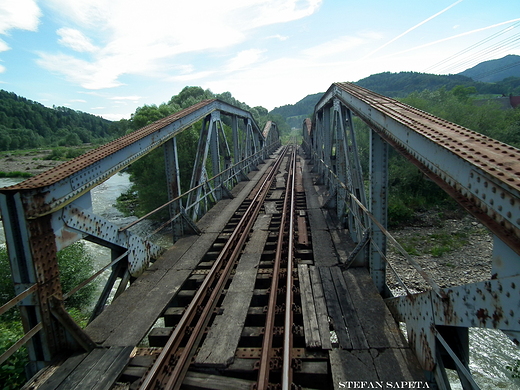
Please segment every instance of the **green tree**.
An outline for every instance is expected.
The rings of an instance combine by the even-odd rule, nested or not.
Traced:
[[[141,216],[167,202],[166,179],[164,166],[164,154],[162,150],[155,150],[132,164],[128,170],[132,184],[131,188],[118,198],[117,207],[126,214],[132,214]],[[146,105],[137,109],[131,118],[130,129],[136,130],[164,117],[204,100],[216,98],[251,112],[256,121],[261,120],[263,125],[268,119],[267,110],[262,107],[256,107],[252,109],[244,103],[238,101],[228,92],[216,95],[199,87],[187,86],[179,94],[172,97],[167,104],[155,105]],[[201,122],[177,135],[177,145],[179,156],[181,187],[183,192],[189,189],[192,171],[196,154]],[[227,117],[223,117],[224,130],[230,139],[231,128]],[[154,218],[163,219],[169,214],[166,208],[162,213],[157,213]],[[283,128],[284,120],[277,116],[276,123]],[[207,170],[211,172],[210,162],[208,163]]]
[[[477,89],[473,86],[469,86],[457,85],[451,91],[451,92],[459,101],[463,102],[467,102],[469,98],[470,95],[475,94],[477,93]]]
[[[84,244],[80,241],[60,251],[57,256],[61,282],[63,291],[67,292],[92,275],[94,271],[91,258],[85,250]],[[0,367],[0,382],[4,390],[19,389],[26,381],[24,368],[28,361],[27,352],[23,346]],[[23,336],[23,329],[17,310],[13,308],[0,317],[0,355],[4,352]],[[14,290],[8,256],[5,246],[0,246],[0,307],[14,297]],[[87,310],[93,298],[96,287],[96,283],[90,283],[75,294],[65,302],[67,310],[75,312]]]

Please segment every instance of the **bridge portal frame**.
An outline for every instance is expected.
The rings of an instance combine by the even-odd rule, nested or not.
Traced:
[[[102,310],[117,279],[121,279],[116,295],[124,290],[129,281],[143,272],[150,262],[164,250],[150,241],[133,233],[128,229],[136,223],[123,227],[116,226],[93,212],[91,190],[156,148],[164,146],[169,201],[166,205],[170,210],[174,241],[190,229],[197,230],[193,220],[189,218],[186,210],[198,208],[204,202],[207,210],[210,200],[217,201],[228,192],[238,181],[247,179],[247,174],[280,146],[279,134],[275,122],[262,133],[249,112],[215,99],[203,101],[160,120],[16,185],[0,189],[0,210],[3,220],[16,297],[2,308],[1,313],[18,304],[26,336],[16,345],[26,343],[30,361],[27,371],[31,376],[66,351],[82,349],[91,350],[96,346],[64,310],[64,300],[77,289],[63,294],[56,255],[58,251],[81,239],[85,239],[109,248],[112,254],[111,262],[104,268],[113,270],[94,310],[94,316]],[[201,138],[191,181],[193,188],[183,194],[181,188],[177,143],[177,135],[202,120]],[[225,133],[221,114],[230,118],[231,135]],[[204,174],[208,155],[211,159],[213,177],[209,178]],[[203,214],[198,211],[192,214],[197,219]],[[6,360],[15,349],[0,358]],[[188,202],[183,203],[183,196],[188,196]],[[233,154],[228,145],[233,144]]]
[[[359,206],[370,219],[370,225],[360,224],[368,233],[370,243],[365,263],[376,285],[397,321],[406,323],[409,340],[421,364],[441,389],[450,388],[444,368],[456,369],[465,390],[478,388],[469,371],[468,328],[473,327],[500,329],[518,346],[520,341],[520,314],[518,310],[520,274],[520,153],[517,149],[426,113],[349,83],[334,83],[316,105],[312,124],[304,121],[303,132],[305,150],[333,196],[341,186],[348,191],[346,206],[350,213],[355,214],[352,204]],[[493,235],[492,273],[486,281],[441,289],[413,260],[387,232],[386,227],[388,164],[388,149],[389,145],[403,155],[491,231]],[[352,191],[351,176],[338,175],[331,157],[333,150],[331,139],[336,130],[329,124],[326,112],[332,105],[336,112],[347,112],[362,119],[370,127],[370,202],[363,201]],[[388,240],[397,247],[430,285],[432,290],[414,295],[403,285],[407,295],[392,297],[386,283],[386,248]],[[355,251],[362,249],[363,241],[353,239],[358,245]],[[347,153],[358,153],[356,148],[350,147]],[[349,258],[344,265],[349,266],[354,262]],[[486,145],[484,154],[479,144]],[[349,157],[341,155],[342,160]]]

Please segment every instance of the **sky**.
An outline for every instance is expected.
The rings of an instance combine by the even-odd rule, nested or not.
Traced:
[[[263,106],[269,110],[282,105],[295,103],[309,94],[326,91],[333,82],[354,81],[382,72],[414,71],[441,74],[457,73],[483,61],[520,53],[520,4],[518,0],[362,0],[56,0],[0,0],[0,88],[48,106],[63,106],[101,116],[110,120],[128,119],[138,106],[165,103],[186,86],[199,86],[215,93],[230,92],[237,99],[252,107]]]

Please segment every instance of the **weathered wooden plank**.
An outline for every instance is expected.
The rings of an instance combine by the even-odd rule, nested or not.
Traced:
[[[259,337],[263,336],[264,332],[264,328],[260,326],[256,326],[252,327],[244,326],[241,335],[242,338],[246,337],[250,338],[251,337]]]
[[[304,264],[298,264],[298,274],[300,291],[304,329],[305,340],[307,348],[317,348],[321,347],[321,342],[315,308],[314,304],[313,293],[308,270],[308,266]]]
[[[339,304],[337,295],[329,267],[319,267],[319,272],[321,277],[326,304],[328,313],[330,318],[340,346],[347,349],[352,349],[352,343],[349,335],[346,329],[340,305]]]
[[[344,321],[352,344],[352,349],[368,349],[369,345],[363,332],[358,315],[352,301],[349,290],[348,290],[342,275],[341,270],[337,267],[332,267],[330,270],[335,289],[338,297],[338,302],[342,312]],[[357,309],[361,311],[365,310],[364,306]]]
[[[331,349],[329,353],[330,364],[334,385],[338,387],[341,382],[352,381],[363,381],[374,382],[379,380],[372,357],[369,350],[353,350]]]
[[[54,390],[68,377],[69,377],[74,370],[88,355],[88,353],[84,353],[80,354],[74,355],[69,358],[59,367],[56,370],[42,385],[38,386],[38,390]]]
[[[318,269],[314,266],[309,266],[309,273],[312,286],[314,300],[319,330],[322,349],[332,349],[332,344],[330,338],[330,328],[328,320],[328,314],[321,280]]]
[[[173,331],[173,327],[153,327],[148,336],[149,347],[164,347],[169,338]]]
[[[87,355],[82,361],[80,365],[76,366],[74,370],[56,387],[56,389],[63,390],[72,390],[77,388],[77,384],[88,372],[89,368],[93,366],[102,356],[106,350],[105,348],[96,348]]]
[[[132,382],[139,380],[144,377],[144,376],[147,372],[150,369],[147,367],[133,366],[131,367],[127,367],[123,372],[121,377],[121,381],[125,381]]]
[[[320,266],[332,266],[338,263],[338,260],[334,249],[332,240],[321,209],[308,209],[307,211],[309,218],[309,223],[311,230],[312,243],[314,243],[313,248],[315,265]]]
[[[77,384],[76,389],[108,390],[112,388],[117,379],[128,363],[133,347],[112,347],[106,350],[102,358],[97,361],[79,383]]]
[[[408,348],[407,343],[397,325],[381,296],[378,292],[366,268],[351,268],[343,272],[343,276],[347,284],[352,301],[355,308],[368,343],[371,348]]]
[[[250,390],[252,385],[256,382],[243,379],[229,377],[225,377],[198,372],[188,371],[182,385],[182,389],[193,390],[205,390],[209,389],[222,390]]]
[[[110,305],[91,323],[86,327],[85,331],[95,342],[104,346],[135,346],[144,337],[155,322],[156,318],[163,312],[180,287],[200,260],[205,252],[209,250],[216,237],[220,236],[220,232],[227,222],[260,179],[267,168],[267,164],[258,171],[250,175],[251,180],[246,183],[239,183],[239,187],[243,190],[234,199],[219,201],[197,224],[204,233],[200,236],[183,237],[171,248],[166,252],[117,299]]]
[[[418,361],[409,348],[404,349],[398,348],[389,348],[385,349],[372,349],[370,350],[379,379],[384,382],[419,381],[424,381],[425,379],[423,371],[419,365]]]
[[[161,259],[156,262],[117,299],[110,305],[90,324],[85,329],[86,333],[96,342],[105,346],[116,345],[135,346],[144,337],[155,321],[158,316],[166,307],[169,302],[178,291],[193,269],[218,235],[218,233],[206,234],[194,241],[188,251],[184,253],[179,261],[174,261],[176,246],[165,253]],[[170,268],[165,268],[165,263],[171,261]]]
[[[269,234],[267,229],[271,215],[263,214],[255,226],[250,238],[241,256],[231,283],[227,291],[221,307],[221,314],[217,315],[204,342],[201,347],[195,360],[195,364],[214,367],[225,367],[233,361],[240,337],[246,318],[248,310],[254,291],[255,278],[265,242]]]
[[[306,245],[305,246],[309,244],[308,237],[308,232],[306,219],[305,215],[305,211],[302,210],[301,209],[297,218],[298,234],[298,244],[302,245]]]

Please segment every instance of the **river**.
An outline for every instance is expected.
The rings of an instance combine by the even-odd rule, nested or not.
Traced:
[[[515,390],[520,389],[520,379],[512,379],[510,371],[506,367],[514,364],[515,360],[520,359],[520,350],[500,331],[489,329],[470,328],[470,368],[477,383],[483,390],[494,389]],[[121,173],[110,178],[92,191],[93,211],[104,218],[117,225],[121,226],[131,222],[135,217],[126,217],[113,206],[118,196],[130,187],[129,175]],[[99,269],[110,261],[110,253],[108,249],[86,242],[87,248]],[[449,375],[453,390],[463,390],[456,376],[452,371]],[[0,187],[16,184],[22,180],[7,178],[0,178]],[[3,226],[0,226],[0,242],[2,245],[5,241]],[[142,231],[149,231],[150,225],[145,222],[138,228]],[[158,244],[167,246],[167,238],[163,237]],[[108,271],[100,277],[104,279],[108,277]]]

